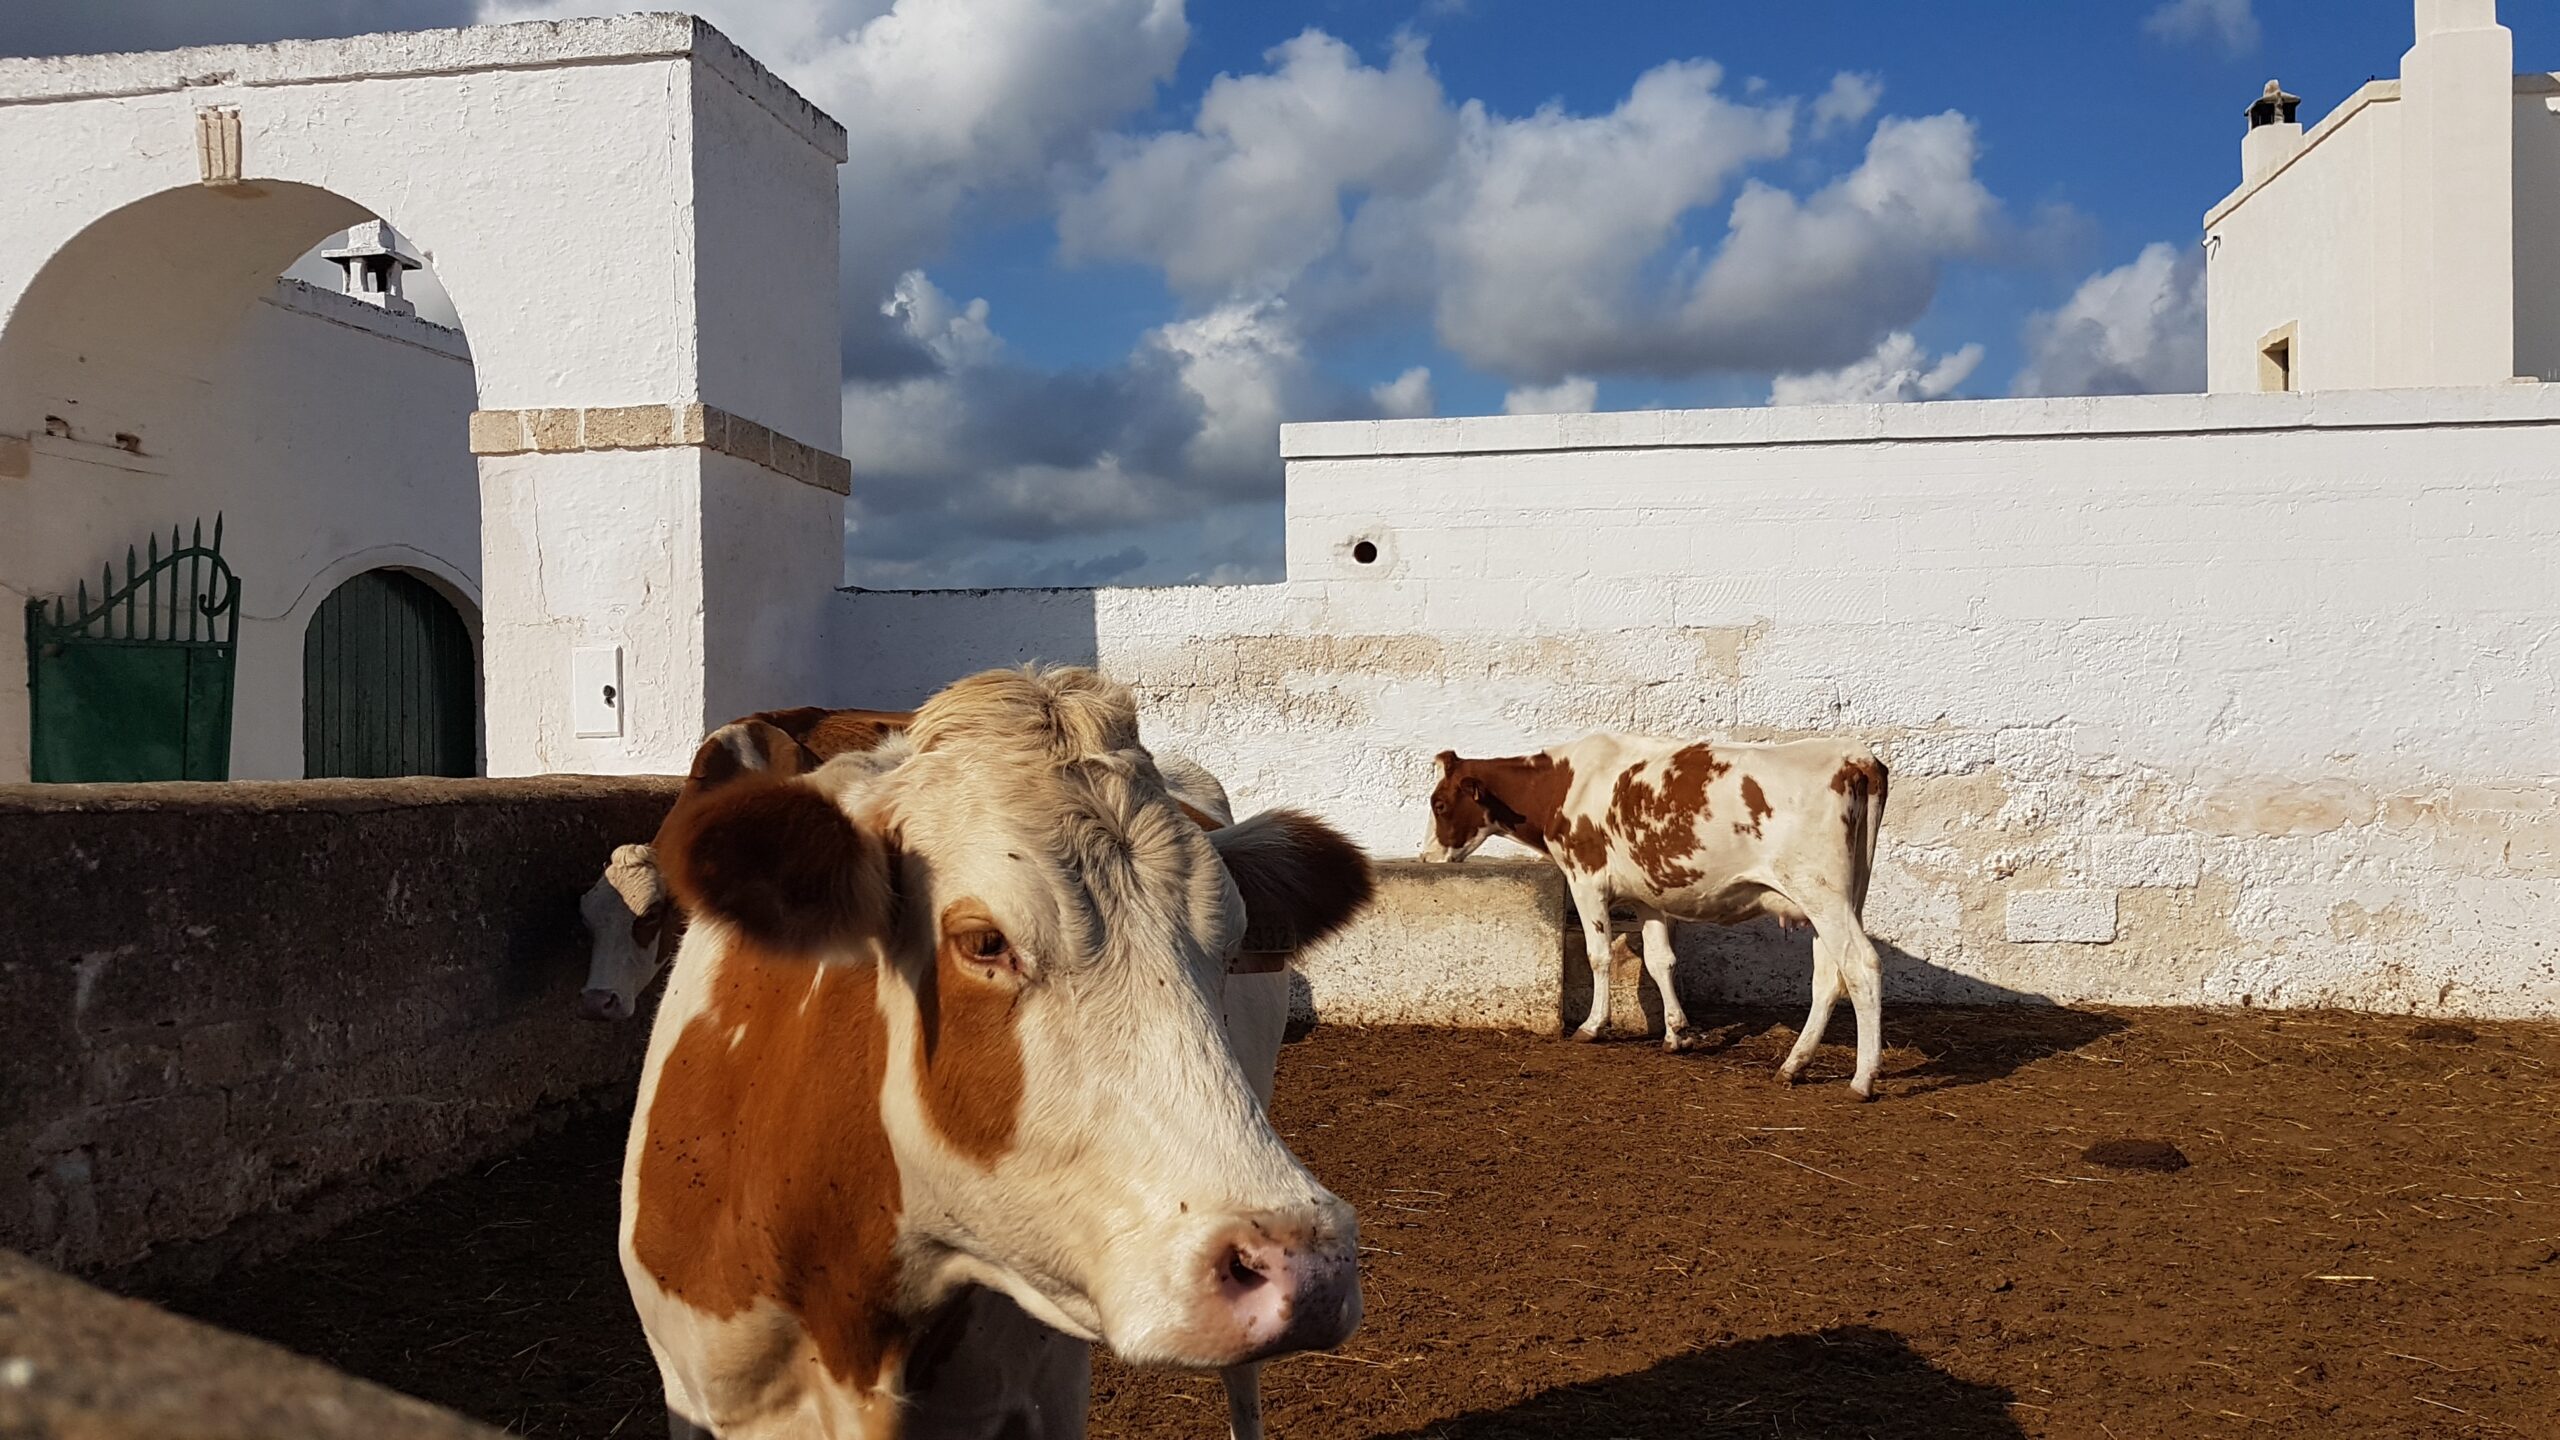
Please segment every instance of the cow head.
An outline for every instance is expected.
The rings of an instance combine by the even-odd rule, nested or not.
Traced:
[[[1473,854],[1487,839],[1514,829],[1519,819],[1499,797],[1494,796],[1454,751],[1444,750],[1436,756],[1437,776],[1431,797],[1430,825],[1421,854],[1423,861],[1438,863],[1461,861]]]
[[[844,1201],[847,1224],[862,1206],[896,1214],[895,1254],[864,1261],[911,1314],[973,1283],[1003,1291],[1041,1321],[1141,1362],[1220,1367],[1344,1340],[1360,1318],[1354,1216],[1289,1153],[1270,1127],[1224,1041],[1215,997],[1248,929],[1303,945],[1347,923],[1371,891],[1367,861],[1344,837],[1310,817],[1279,811],[1209,834],[1183,815],[1139,739],[1128,693],[1085,670],[997,671],[955,684],[917,716],[914,755],[887,772],[746,781],[671,822],[659,848],[671,889],[695,920],[690,946],[744,948],[812,973],[787,1001],[805,1008],[830,969],[856,972],[863,1036],[884,1059],[833,1094],[791,1096],[793,1106],[844,1106],[846,1143],[885,1146],[888,1196]],[[756,1025],[780,999],[702,1019],[705,1058],[756,1052]]]
[[[627,1020],[671,953],[682,924],[660,879],[651,845],[628,844],[616,847],[602,876],[581,899],[581,912],[591,939],[590,967],[582,996],[583,1013],[596,1020]]]

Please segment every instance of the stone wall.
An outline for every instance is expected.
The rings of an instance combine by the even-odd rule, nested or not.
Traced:
[[[0,1250],[0,1434],[23,1440],[281,1440],[495,1440],[500,1432],[257,1341],[185,1320],[138,1301],[119,1299]]]
[[[613,845],[650,835],[673,796],[673,778],[556,778],[497,781],[337,781],[218,785],[0,787],[0,1007],[0,1152],[16,1164],[0,1177],[0,1244],[74,1270],[129,1266],[150,1256],[200,1265],[291,1241],[520,1138],[527,1126],[580,1100],[618,1096],[635,1077],[646,1027],[585,1022],[577,1004],[588,948],[576,905]]]

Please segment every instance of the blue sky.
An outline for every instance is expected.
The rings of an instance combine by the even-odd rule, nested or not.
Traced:
[[[1280,564],[1278,424],[1295,419],[2193,389],[2202,385],[2200,215],[2234,183],[2243,108],[2275,75],[2318,117],[2369,77],[2394,75],[2411,36],[2410,0],[1706,0],[1648,4],[1625,0],[702,0],[702,13],[849,126],[853,158],[842,172],[845,446],[857,473],[846,547],[850,577],[870,586],[1238,580],[1274,577]],[[611,11],[575,0],[23,0],[0,9],[0,52],[114,49]],[[2507,0],[2520,68],[2560,67],[2560,27],[2549,4]]]

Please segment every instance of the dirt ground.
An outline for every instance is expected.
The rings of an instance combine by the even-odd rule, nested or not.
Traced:
[[[1332,1437],[1817,1437],[2550,1436],[2560,1427],[2560,1029],[2312,1014],[1902,1009],[1890,1009],[1883,1099],[1853,1104],[1838,1045],[1791,1091],[1770,1078],[1791,1033],[1775,1018],[1726,1016],[1717,1048],[1672,1058],[1641,1042],[1587,1046],[1502,1034],[1321,1029],[1283,1052],[1277,1121],[1296,1149],[1361,1215],[1368,1320],[1343,1352],[1274,1363],[1265,1384],[1274,1440]],[[612,1254],[620,1116],[573,1128],[215,1290],[173,1297],[179,1309],[262,1336],[531,1436],[663,1434],[655,1384]],[[1093,1432],[1112,1437],[1223,1436],[1215,1379],[1098,1365]],[[2115,1167],[2082,1156],[2114,1141],[2167,1141],[2119,1148]]]

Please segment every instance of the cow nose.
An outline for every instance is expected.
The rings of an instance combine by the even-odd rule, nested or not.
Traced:
[[[1345,1213],[1292,1218],[1273,1215],[1246,1216],[1214,1237],[1209,1248],[1212,1284],[1220,1307],[1237,1332],[1247,1359],[1339,1346],[1355,1331],[1362,1314],[1355,1235]]]
[[[628,1018],[630,1010],[618,993],[604,989],[586,989],[582,996],[582,1011],[587,1018],[595,1020],[617,1020]]]

